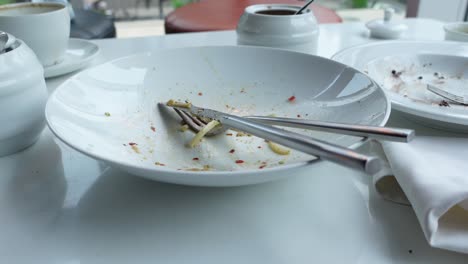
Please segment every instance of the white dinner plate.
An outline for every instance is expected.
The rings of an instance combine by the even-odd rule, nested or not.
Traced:
[[[441,89],[463,96],[468,94],[468,44],[457,42],[435,41],[383,41],[353,47],[342,51],[333,56],[332,59],[354,67],[365,72],[377,82],[387,93],[392,103],[392,108],[404,113],[413,120],[428,126],[449,130],[468,131],[468,106],[446,103],[444,99],[426,90],[427,84],[433,85]]]
[[[221,135],[205,139],[198,147],[191,149],[185,146],[195,135],[190,131],[180,132],[180,118],[171,110],[157,108],[157,103],[172,99],[192,101],[195,105],[208,107],[238,115],[271,115],[297,117],[357,124],[384,125],[390,113],[390,104],[381,88],[365,75],[351,68],[328,59],[286,51],[263,48],[234,47],[202,47],[165,50],[118,59],[83,71],[72,77],[63,84],[50,96],[46,109],[47,122],[57,137],[77,150],[134,174],[155,180],[190,185],[217,186],[231,186],[258,183],[289,176],[296,170],[314,167],[316,161],[314,157],[293,151],[287,156],[275,154],[262,139],[246,136],[237,136],[237,132],[229,131]],[[364,139],[340,135],[297,130],[345,146],[357,146]],[[193,171],[201,170],[208,165],[210,171]],[[287,100],[294,95],[295,101]]]
[[[99,47],[95,44],[89,41],[81,39],[77,39],[71,38],[69,40],[68,47],[65,53],[64,57],[62,61],[52,66],[44,67],[44,74],[45,78],[57,77],[80,69],[87,65],[98,55],[99,51]]]

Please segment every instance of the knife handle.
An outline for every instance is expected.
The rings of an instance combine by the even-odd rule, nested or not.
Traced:
[[[379,171],[382,167],[382,163],[380,159],[376,157],[364,155],[353,150],[297,133],[267,125],[244,118],[230,115],[225,115],[219,118],[222,124],[273,142],[320,158],[344,166],[364,172],[368,174],[372,175]]]

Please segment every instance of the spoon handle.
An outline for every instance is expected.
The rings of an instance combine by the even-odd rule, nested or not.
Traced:
[[[409,142],[414,138],[415,134],[414,130],[399,128],[383,127],[360,125],[336,123],[313,120],[290,118],[273,117],[251,116],[247,116],[246,118],[265,124],[299,128],[342,134],[363,137],[369,137],[375,139],[398,142]]]
[[[295,15],[300,14],[313,2],[315,1],[313,0],[309,0],[306,4],[295,13]]]

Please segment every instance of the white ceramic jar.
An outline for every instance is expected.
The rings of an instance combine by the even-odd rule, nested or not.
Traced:
[[[11,46],[11,50],[4,53],[0,54],[0,156],[3,156],[15,153],[31,145],[36,142],[45,125],[45,117],[44,112],[48,94],[44,78],[43,68],[33,51],[21,40],[16,39]]]
[[[253,5],[246,8],[238,23],[237,30],[237,41],[238,45],[247,45],[262,46],[278,48],[313,54],[317,53],[319,30],[317,22],[315,17],[310,9],[304,10],[301,14],[295,15],[293,14],[301,8],[297,6],[278,4],[263,4],[261,5]]]

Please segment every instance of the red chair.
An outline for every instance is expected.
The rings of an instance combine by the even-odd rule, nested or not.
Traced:
[[[200,0],[202,1],[190,3],[182,7],[175,10],[166,16],[165,21],[165,33],[172,33],[195,32],[207,31],[228,30],[235,30],[239,19],[247,6],[257,4],[285,4],[301,6],[306,2],[295,0]],[[341,23],[342,19],[332,10],[313,3],[309,8],[311,8],[319,23]]]

